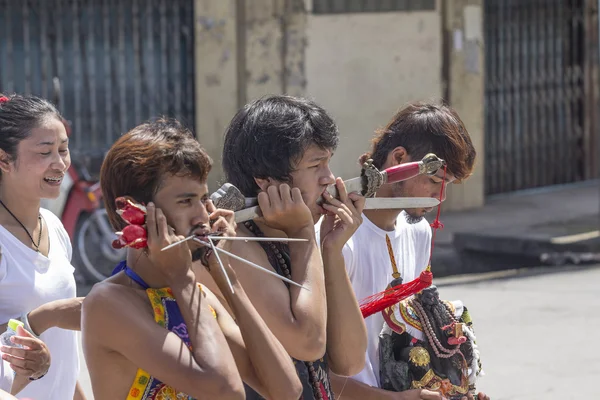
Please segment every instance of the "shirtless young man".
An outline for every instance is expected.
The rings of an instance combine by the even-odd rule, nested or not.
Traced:
[[[343,248],[346,268],[357,297],[360,300],[386,289],[391,280],[391,270],[385,236],[390,237],[398,269],[405,283],[417,278],[428,265],[431,251],[431,228],[424,216],[433,209],[408,209],[404,210],[365,210],[363,216],[363,223]],[[474,167],[476,153],[468,133],[457,113],[449,107],[430,103],[414,103],[400,110],[385,127],[376,134],[371,152],[361,156],[360,164],[371,157],[375,166],[381,170],[400,164],[422,159],[428,153],[434,153],[447,162],[446,185],[462,181],[469,177]],[[364,369],[351,378],[332,375],[333,388],[339,390],[343,399],[396,399],[400,400],[441,399],[442,395],[426,390],[412,390],[401,392],[393,392],[380,389],[379,335],[385,323],[380,312],[366,319],[368,335],[368,347]],[[434,197],[439,199],[444,178],[443,170],[439,170],[434,176],[420,175],[404,182],[382,185],[375,197]],[[440,201],[445,200],[447,186]],[[484,399],[486,395],[480,395],[479,399]]]
[[[366,345],[365,326],[343,264],[342,247],[360,224],[364,198],[355,194],[346,194],[342,181],[338,179],[337,184],[341,194],[341,201],[327,197],[329,204],[319,207],[316,202],[329,184],[337,183],[329,168],[329,162],[338,141],[337,127],[325,110],[309,100],[285,96],[271,96],[249,103],[234,116],[226,132],[223,154],[223,165],[228,181],[236,186],[247,196],[257,196],[264,217],[238,225],[238,235],[253,236],[306,238],[308,242],[292,242],[286,247],[277,243],[237,242],[231,246],[234,252],[288,277],[310,289],[304,290],[283,283],[276,278],[264,276],[240,264],[232,263],[252,302],[267,324],[293,359],[304,387],[302,399],[333,399],[329,381],[329,368],[342,376],[356,374],[364,365]],[[317,244],[314,225],[327,211],[323,240]],[[258,398],[250,390],[247,399]]]
[[[236,293],[231,293],[214,254],[193,239],[165,251],[160,249],[191,234],[201,237],[217,230],[226,236],[236,235],[232,211],[216,210],[208,198],[207,176],[211,167],[211,160],[190,132],[175,121],[161,120],[138,126],[120,138],[109,151],[101,169],[101,181],[109,218],[115,230],[120,230],[126,225],[115,210],[115,199],[120,196],[128,196],[147,205],[146,223],[148,234],[147,249],[128,249],[123,271],[96,285],[84,301],[82,312],[83,346],[96,400],[186,398],[229,399],[244,399],[243,381],[266,397],[277,399],[298,399],[302,389],[291,360],[252,306],[226,256],[220,255]],[[192,261],[202,259],[235,316],[235,322],[212,293],[199,284],[191,267]],[[231,242],[223,240],[218,245],[227,248]]]

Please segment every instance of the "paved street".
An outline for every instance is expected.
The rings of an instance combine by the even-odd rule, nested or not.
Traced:
[[[440,287],[441,296],[446,299],[462,299],[469,309],[473,318],[486,376],[481,379],[479,388],[487,393],[495,400],[558,400],[599,398],[594,382],[600,375],[600,346],[592,339],[600,337],[600,265],[588,267],[568,267],[563,269],[551,268],[514,273],[509,271],[491,276],[469,276],[463,279],[446,279],[436,282]],[[88,399],[92,397],[86,369],[82,365],[81,381],[89,394]]]
[[[561,272],[551,269],[551,273],[440,288],[441,296],[448,299],[461,298],[469,309],[473,318],[486,376],[481,379],[479,387],[495,400],[541,400],[598,399],[598,391],[593,382],[600,377],[600,349],[596,341],[600,327],[600,265],[583,269],[567,268]]]

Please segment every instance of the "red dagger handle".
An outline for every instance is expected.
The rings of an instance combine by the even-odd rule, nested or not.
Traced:
[[[386,183],[393,183],[402,181],[407,180],[416,176],[420,174],[421,166],[419,166],[423,163],[419,162],[411,162],[397,165],[389,168],[381,172],[386,173]]]
[[[430,152],[422,160],[415,162],[410,162],[391,167],[382,172],[386,177],[386,183],[393,183],[410,179],[420,174],[434,175],[446,162]]]

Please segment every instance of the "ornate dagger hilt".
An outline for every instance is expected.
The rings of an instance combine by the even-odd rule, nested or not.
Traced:
[[[225,183],[225,184],[210,196],[210,197],[216,208],[227,209],[234,211],[238,211],[246,207],[245,202],[245,197],[238,188],[233,185],[229,183]]]
[[[439,169],[446,165],[445,160],[441,159],[432,153],[427,153],[420,162],[419,172],[420,174],[435,175]]]
[[[421,161],[399,164],[380,172],[373,164],[373,160],[369,159],[363,165],[360,176],[362,189],[361,193],[366,197],[373,197],[379,188],[384,184],[389,183],[393,183],[410,179],[421,174],[432,175],[436,174],[439,169],[445,165],[445,161],[441,159],[431,152],[423,157]]]

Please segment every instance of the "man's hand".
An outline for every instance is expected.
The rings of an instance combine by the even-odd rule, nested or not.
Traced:
[[[189,246],[184,244],[173,247],[165,251],[161,251],[161,249],[173,243],[183,240],[185,237],[175,234],[173,229],[167,225],[166,217],[160,209],[155,207],[154,203],[149,203],[147,207],[146,225],[147,223],[149,259],[162,273],[166,277],[168,282],[174,282],[188,274],[191,269],[192,260],[191,253]]]
[[[290,235],[307,227],[313,227],[314,223],[311,212],[307,205],[305,204],[300,191],[298,188],[292,188],[287,184],[282,184],[278,186],[273,185],[268,187],[266,192],[262,192],[258,194],[258,201],[265,223],[272,228],[280,230]]]
[[[49,350],[43,341],[36,338],[22,327],[20,325],[17,329],[17,335],[12,338],[13,343],[24,346],[24,348],[2,346],[0,350],[2,353],[2,359],[8,362],[10,366],[18,375],[29,378],[38,378],[46,374],[50,366],[51,358]]]
[[[321,206],[328,211],[321,225],[321,244],[322,248],[332,248],[341,250],[344,245],[352,236],[356,231],[362,222],[362,213],[365,203],[365,198],[357,193],[353,193],[347,194],[345,185],[341,178],[336,178],[336,185],[339,195],[339,199],[334,198],[327,191],[322,195],[327,202]]]
[[[235,216],[233,211],[222,209],[216,209],[213,203],[209,200],[207,204],[207,209],[210,221],[213,221],[211,228],[211,232],[219,232],[224,237],[235,237],[237,226],[235,222]],[[207,258],[208,266],[208,270],[221,291],[229,291],[227,280],[222,270],[218,264],[217,256],[211,249]],[[227,255],[220,253],[219,258],[222,262],[227,274],[231,280],[237,279],[235,273],[229,264]],[[214,246],[230,251],[232,241],[220,240]],[[214,238],[218,240],[219,237]]]

